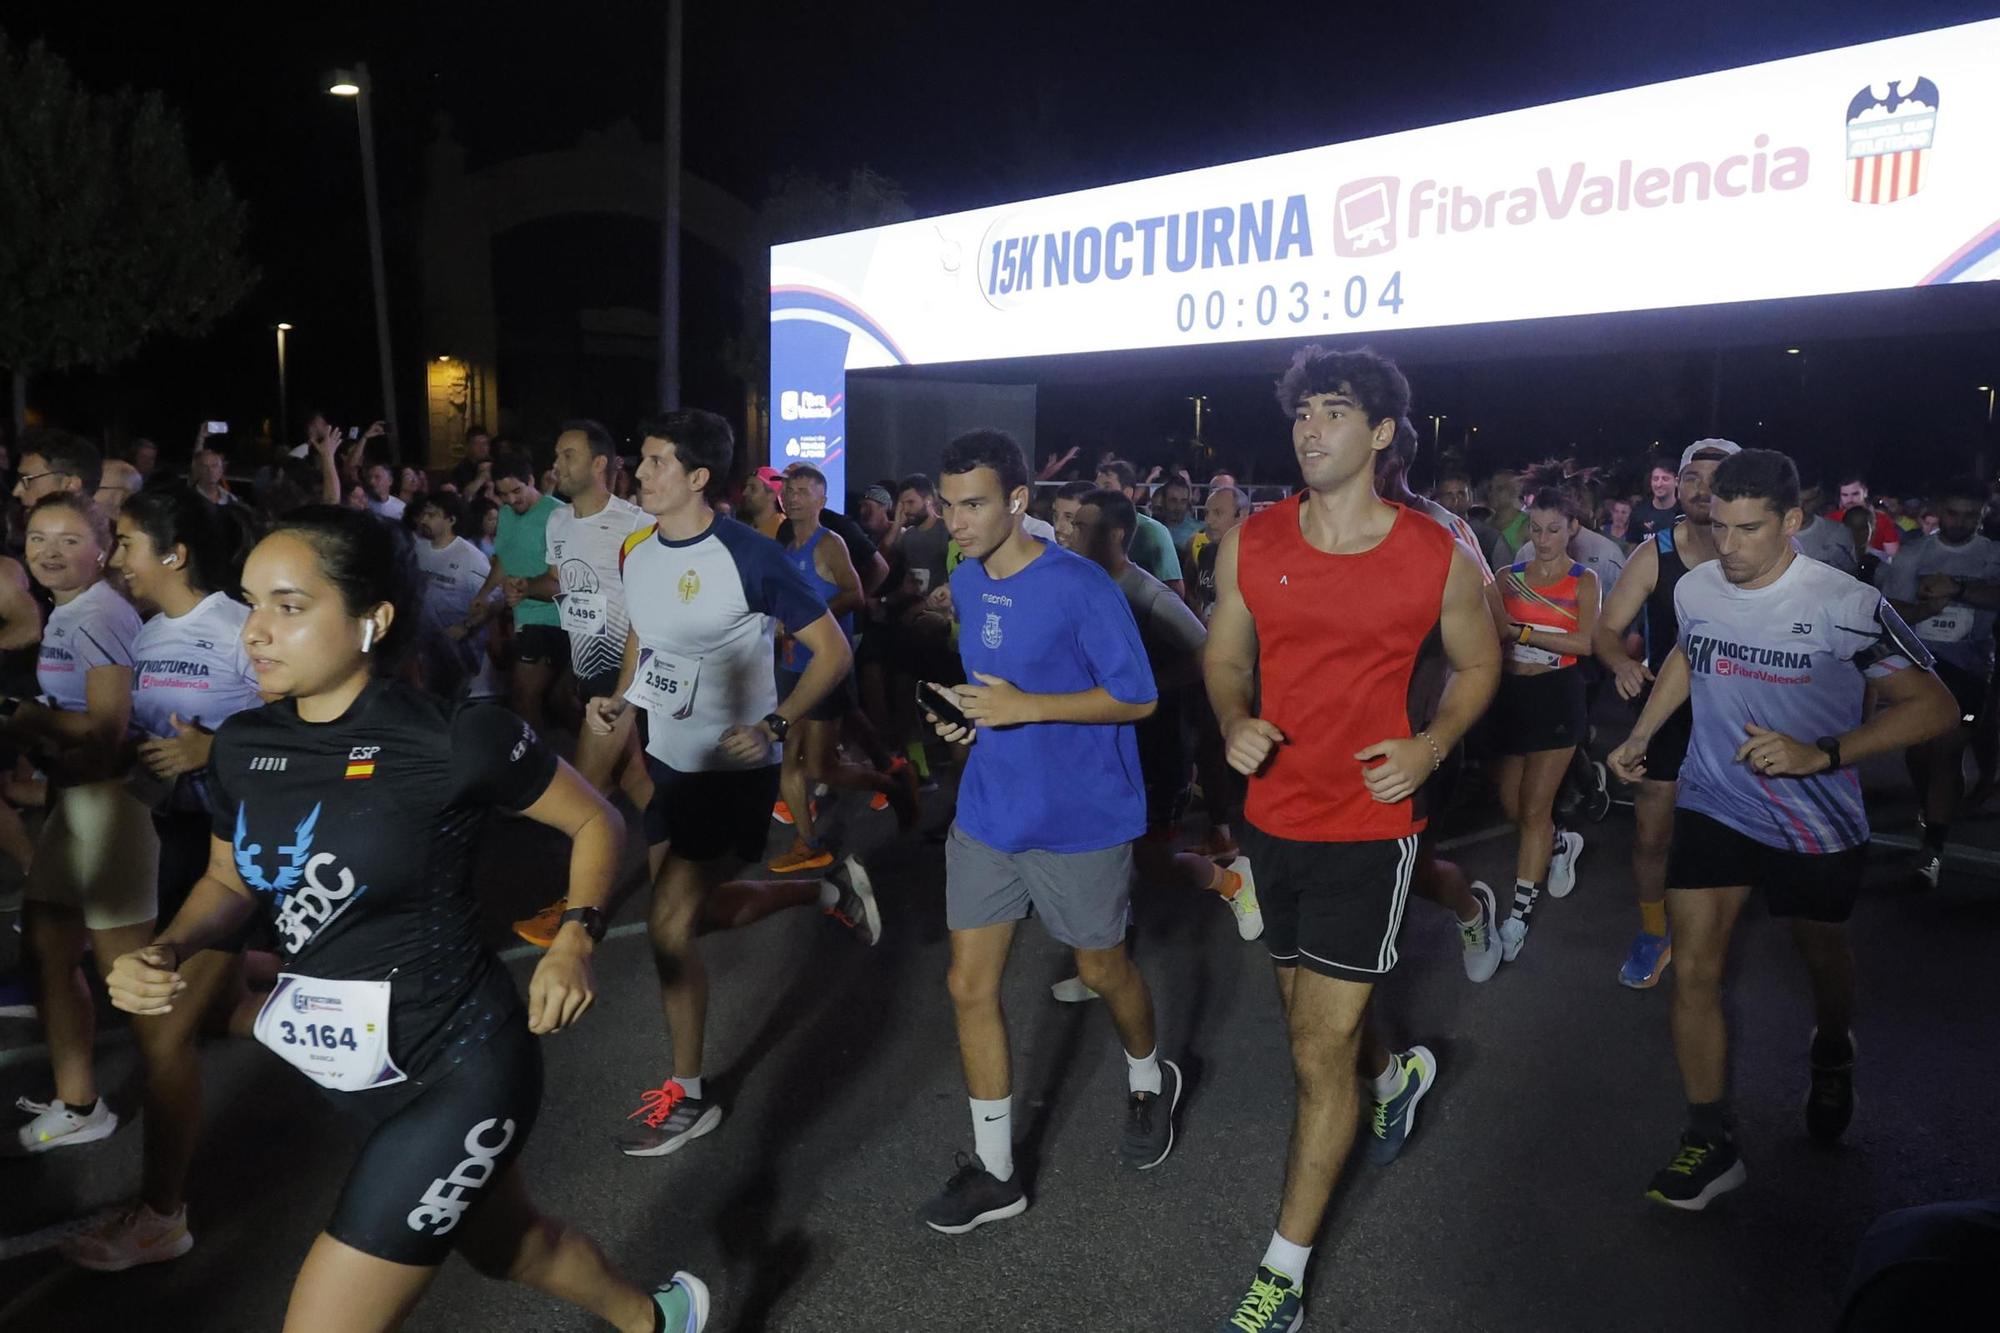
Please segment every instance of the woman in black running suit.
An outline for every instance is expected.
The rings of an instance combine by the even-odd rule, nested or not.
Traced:
[[[629,1333],[698,1333],[707,1319],[707,1290],[684,1272],[651,1294],[617,1276],[585,1235],[536,1212],[515,1163],[539,1109],[542,1070],[536,1037],[573,1025],[593,1003],[591,957],[624,840],[614,811],[519,720],[499,707],[448,705],[391,678],[395,660],[418,630],[421,589],[406,537],[369,514],[316,506],[291,515],[253,551],[242,578],[250,613],[242,637],[262,687],[280,702],[229,718],[214,736],[210,774],[214,821],[208,869],[173,922],[146,947],[117,958],[107,982],[115,1004],[139,1016],[169,1013],[182,989],[180,961],[235,934],[255,915],[274,926],[285,967],[257,1022],[257,1039],[327,1089],[331,1100],[370,1128],[331,1221],[305,1258],[291,1293],[287,1330],[380,1330],[398,1327],[453,1249],[489,1276],[510,1278],[587,1308]],[[532,977],[525,1010],[502,964],[480,941],[470,851],[494,808],[514,810],[571,838],[570,915]]]

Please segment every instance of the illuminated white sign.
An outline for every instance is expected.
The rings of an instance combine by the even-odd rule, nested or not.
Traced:
[[[779,246],[772,249],[772,399],[840,398],[848,369],[1307,337],[1902,288],[2000,277],[2000,19],[1416,131]],[[773,426],[773,457],[799,432],[783,410]],[[837,459],[840,439],[824,417],[807,421]]]

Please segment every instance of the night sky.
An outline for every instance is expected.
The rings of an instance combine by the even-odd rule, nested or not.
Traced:
[[[1719,0],[1641,7],[1564,0],[1504,7],[1113,4],[960,5],[691,3],[687,7],[686,166],[753,203],[775,173],[794,168],[836,179],[865,164],[898,182],[919,215],[978,206],[1470,117],[1991,16],[1983,3],[1746,5]],[[157,88],[184,113],[196,162],[222,166],[252,210],[251,252],[264,281],[240,312],[199,345],[160,344],[112,377],[73,376],[43,384],[36,403],[79,429],[152,433],[174,448],[201,415],[269,416],[276,398],[270,324],[293,321],[292,408],[321,403],[356,421],[374,410],[373,328],[352,105],[323,94],[325,70],[363,58],[374,72],[401,394],[414,411],[418,341],[414,230],[422,153],[438,117],[447,116],[471,166],[572,144],[579,134],[628,119],[650,140],[660,133],[664,6],[637,2],[550,6],[437,0],[421,5],[139,7],[85,2],[4,12],[0,25],[16,43],[44,37],[92,86]],[[1962,470],[1985,430],[1985,402],[1972,389],[2000,374],[2000,335],[1993,333],[1821,348],[1826,384],[1817,390],[1783,356],[1728,352],[1724,430],[1754,436],[1753,420],[1785,420],[1799,451],[1908,457],[1911,439],[1936,440],[1937,471]],[[1589,450],[1624,450],[1651,425],[1668,438],[1706,427],[1715,365],[1707,348],[1635,357],[1476,361],[1413,368],[1420,410],[1444,411],[1487,436]],[[1104,384],[1046,389],[1040,429],[1044,446],[1111,439],[1142,455],[1185,427],[1187,393],[1212,394],[1218,429],[1243,450],[1283,443],[1259,372],[1134,364]],[[697,347],[718,331],[688,327],[690,386],[716,384]],[[627,305],[652,307],[651,274],[634,270]],[[1873,392],[1831,392],[1859,381]]]

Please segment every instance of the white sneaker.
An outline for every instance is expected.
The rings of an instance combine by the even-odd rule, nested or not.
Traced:
[[[1497,933],[1502,944],[1504,961],[1511,962],[1517,958],[1523,947],[1528,934],[1528,924],[1520,919],[1511,917],[1501,924]]]
[[[1548,872],[1547,891],[1552,898],[1564,898],[1572,892],[1576,883],[1576,864],[1585,844],[1581,834],[1567,830],[1561,835],[1563,844],[1552,856]]]
[[[63,1242],[59,1249],[65,1258],[83,1268],[107,1272],[120,1271],[143,1264],[168,1261],[185,1255],[193,1246],[184,1206],[173,1215],[161,1216],[140,1202],[109,1209],[94,1218],[89,1229]]]
[[[1240,937],[1246,941],[1256,940],[1263,933],[1264,925],[1261,909],[1255,891],[1255,884],[1250,861],[1247,857],[1238,856],[1223,868],[1240,876],[1242,883],[1235,897],[1226,899],[1235,917]]]
[[[1492,889],[1482,881],[1476,881],[1469,887],[1480,908],[1480,919],[1473,924],[1459,923],[1463,946],[1463,963],[1468,978],[1476,983],[1484,983],[1496,973],[1503,959],[1504,944],[1496,927],[1497,908]]]
[[[1082,1003],[1102,998],[1099,994],[1082,982],[1079,976],[1073,976],[1051,986],[1051,992],[1054,999],[1063,1003]]]
[[[40,1104],[22,1096],[15,1102],[18,1109],[34,1113],[34,1118],[18,1128],[17,1135],[18,1152],[38,1153],[59,1147],[78,1146],[106,1138],[114,1132],[120,1120],[101,1097],[88,1114],[70,1108],[59,1099]]]

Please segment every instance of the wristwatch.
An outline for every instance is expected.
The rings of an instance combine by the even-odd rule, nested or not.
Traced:
[[[781,743],[786,740],[790,722],[782,716],[774,712],[766,716],[763,720],[764,725],[770,730],[776,740]]]
[[[1815,746],[1828,756],[1829,760],[1828,771],[1838,770],[1843,766],[1839,741],[1837,737],[1831,736],[1821,736],[1814,742]]]
[[[570,908],[562,914],[558,922],[558,928],[573,921],[582,923],[586,933],[593,942],[601,942],[606,933],[607,925],[605,914],[600,908],[593,906]]]

